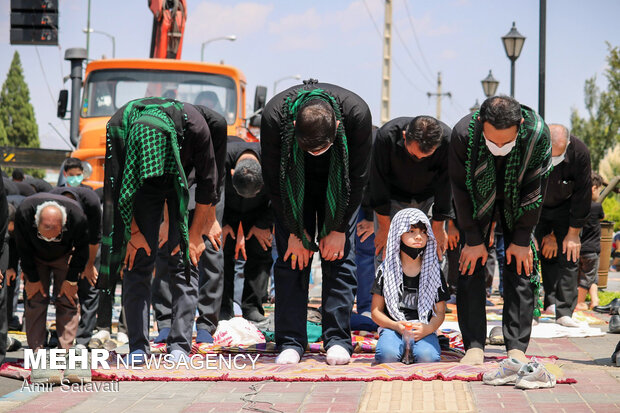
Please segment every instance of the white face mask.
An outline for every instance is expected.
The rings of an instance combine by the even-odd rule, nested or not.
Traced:
[[[558,165],[563,162],[565,158],[565,154],[561,154],[563,155],[557,156],[552,157],[552,164],[554,167]]]
[[[334,144],[332,143],[325,148],[324,149],[313,153],[313,152],[308,151],[309,154],[313,156],[318,156],[322,155],[328,151],[331,147]]]
[[[516,144],[516,139],[508,143],[501,147],[497,146],[496,144],[484,137],[486,145],[492,155],[496,156],[500,156],[502,157],[508,155],[515,146]]]
[[[552,156],[552,164],[554,167],[558,165],[564,161],[565,159],[568,147],[570,144],[570,140],[569,140],[566,147],[564,151],[561,155],[557,156]]]

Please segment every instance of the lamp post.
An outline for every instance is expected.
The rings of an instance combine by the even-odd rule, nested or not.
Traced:
[[[85,28],[84,27],[83,32],[87,34],[94,33],[100,34],[108,37],[112,42],[112,56],[114,59],[115,55],[115,37],[112,35],[108,33],[92,29],[93,28]]]
[[[524,42],[526,38],[517,31],[516,26],[514,21],[512,27],[506,35],[502,37],[502,41],[507,55],[511,62],[511,91],[510,93],[511,97],[514,97],[515,72],[515,62],[518,58],[521,52]]]
[[[204,52],[205,46],[209,43],[216,41],[221,40],[235,41],[237,39],[236,35],[229,35],[227,36],[223,36],[210,39],[202,43],[201,48],[201,62],[204,61]]]
[[[273,90],[273,96],[275,96],[278,83],[279,83],[284,80],[291,79],[299,80],[301,79],[301,75],[297,74],[297,75],[286,76],[274,81]]]
[[[499,81],[494,78],[490,69],[487,77],[482,80],[481,81],[483,91],[487,99],[488,97],[494,96],[498,87]]]
[[[474,104],[470,109],[469,107],[470,112],[474,112],[480,109],[480,105],[478,100],[477,98]]]

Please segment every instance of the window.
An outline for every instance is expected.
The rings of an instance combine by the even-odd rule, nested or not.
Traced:
[[[235,81],[228,76],[203,73],[173,71],[115,69],[95,71],[89,74],[82,106],[82,117],[109,117],[130,100],[153,96],[159,96],[176,99],[180,101],[207,106],[224,116],[229,124],[234,124],[237,114],[237,95]]]

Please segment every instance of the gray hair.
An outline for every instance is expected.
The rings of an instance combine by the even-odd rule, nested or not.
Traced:
[[[55,201],[46,201],[37,206],[35,213],[35,226],[39,227],[43,210],[48,207],[53,207],[57,209],[61,212],[62,220],[62,227],[65,227],[67,219],[67,213],[66,208]]]

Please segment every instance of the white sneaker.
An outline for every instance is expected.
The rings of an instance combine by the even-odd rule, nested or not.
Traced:
[[[550,304],[545,310],[546,313],[550,313],[555,314],[555,310],[556,308],[555,304]]]
[[[526,389],[549,388],[554,387],[556,383],[556,379],[554,375],[547,371],[544,366],[535,361],[522,366],[523,367],[519,370],[517,379],[515,383],[515,387],[521,389]]]
[[[116,340],[121,343],[123,344],[128,343],[129,340],[127,334],[123,332],[119,332],[118,331]]]
[[[91,339],[97,339],[101,341],[102,343],[110,339],[110,332],[106,330],[101,330],[96,333],[92,335]]]
[[[518,377],[518,372],[525,365],[516,359],[507,358],[501,361],[498,368],[484,373],[483,378],[484,384],[496,386],[498,385],[515,384]]]
[[[567,316],[563,316],[556,320],[557,325],[558,324],[566,327],[577,328],[581,326],[571,317]]]

